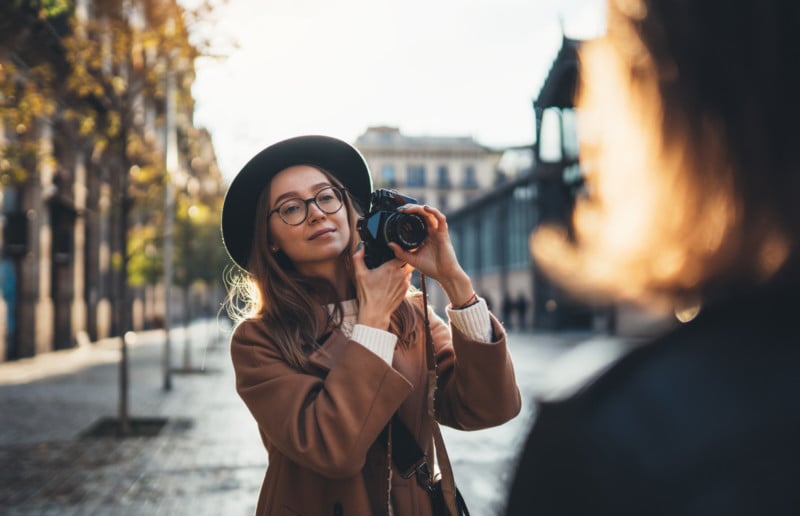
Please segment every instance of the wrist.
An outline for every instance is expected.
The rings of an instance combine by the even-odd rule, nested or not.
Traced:
[[[461,306],[469,303],[473,301],[472,297],[476,293],[469,278],[464,272],[459,277],[450,282],[445,282],[441,283],[450,303],[454,307]]]
[[[478,303],[479,299],[477,293],[473,292],[470,297],[464,302],[459,304],[454,304],[451,300],[450,309],[453,310],[462,310],[470,307]]]
[[[385,316],[374,315],[366,314],[359,314],[356,323],[365,326],[382,330],[387,331],[390,325],[390,318]]]

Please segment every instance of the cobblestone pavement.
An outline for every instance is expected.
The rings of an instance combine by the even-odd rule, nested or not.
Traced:
[[[235,392],[227,342],[229,329],[212,320],[171,331],[172,365],[183,370],[172,374],[172,390],[163,390],[163,331],[143,332],[129,348],[130,374],[129,412],[132,419],[160,418],[167,423],[155,437],[88,437],[84,434],[100,420],[118,416],[119,340],[109,340],[0,365],[0,513],[11,515],[215,515],[252,515],[267,461],[255,424]],[[513,471],[513,460],[534,414],[528,402],[519,418],[497,429],[472,432],[444,431],[457,480],[475,516],[497,514],[504,496],[503,486]],[[577,341],[577,336],[512,334],[510,340],[523,396],[529,398],[543,367],[570,343]]]
[[[251,515],[267,461],[254,423],[234,391],[234,379],[227,346],[227,328],[218,328],[215,320],[172,331],[172,365],[184,371],[172,373],[172,390],[164,391],[162,364],[164,333],[157,331],[137,335],[137,342],[130,347],[130,382],[129,411],[131,419],[166,418],[166,424],[156,437],[82,437],[98,420],[118,416],[119,340],[109,340],[73,350],[54,352],[0,366],[0,513],[12,515]],[[184,347],[191,344],[189,361],[184,363]]]

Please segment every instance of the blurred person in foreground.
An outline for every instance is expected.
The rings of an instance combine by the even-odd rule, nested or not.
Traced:
[[[578,94],[581,154],[587,173],[587,195],[576,204],[574,238],[569,240],[551,227],[532,235],[532,254],[561,283],[585,299],[630,300],[697,314],[692,320],[600,364],[581,382],[556,387],[538,404],[538,415],[521,456],[506,510],[509,515],[800,515],[800,324],[800,161],[797,124],[800,119],[800,2],[790,0],[610,0],[606,35],[581,49],[581,83]]]

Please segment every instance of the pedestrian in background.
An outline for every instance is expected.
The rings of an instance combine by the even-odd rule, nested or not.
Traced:
[[[400,470],[395,461],[401,454],[398,426],[401,422],[429,462],[435,459],[450,512],[455,514],[455,486],[446,451],[438,441],[427,409],[433,386],[428,384],[424,312],[429,312],[437,377],[435,403],[438,422],[468,431],[502,424],[519,413],[520,400],[503,328],[490,313],[456,259],[443,213],[431,207],[407,204],[401,210],[424,218],[428,236],[413,254],[392,243],[395,258],[369,270],[356,228],[361,208],[369,206],[372,181],[365,161],[357,150],[341,140],[320,136],[304,136],[281,141],[263,150],[245,165],[230,185],[222,210],[222,233],[228,254],[244,271],[238,291],[249,302],[232,335],[231,350],[238,391],[256,421],[270,460],[258,501],[257,514],[431,515],[432,507],[423,476]],[[439,282],[451,302],[447,310],[451,325],[440,320],[409,285],[413,268]]]
[[[517,326],[519,330],[524,331],[527,329],[527,313],[529,304],[527,298],[524,293],[520,292],[517,297],[515,304],[515,308],[517,313],[518,322]]]
[[[800,506],[800,342],[797,311],[800,306],[800,158],[797,151],[800,80],[800,4],[795,0],[610,0],[606,35],[582,47],[578,103],[582,166],[587,172],[587,195],[577,201],[573,242],[551,229],[537,232],[530,241],[534,257],[564,286],[587,299],[620,299],[674,307],[685,323],[592,369],[595,373],[573,384],[561,385],[540,403],[537,417],[521,457],[507,507],[510,515],[798,515]]]
[[[507,291],[504,295],[502,303],[503,323],[506,328],[510,329],[514,328],[513,327],[512,319],[515,306],[513,300]]]

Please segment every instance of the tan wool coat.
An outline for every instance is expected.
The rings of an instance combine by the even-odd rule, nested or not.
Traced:
[[[269,464],[258,500],[256,515],[358,516],[387,515],[391,503],[395,516],[431,516],[428,495],[413,478],[403,479],[393,464],[389,474],[389,455],[385,446],[375,441],[396,411],[428,457],[433,457],[432,429],[427,413],[427,375],[423,324],[417,331],[418,338],[406,349],[398,345],[391,365],[361,345],[346,338],[340,330],[334,330],[310,357],[317,371],[305,374],[289,366],[283,359],[264,321],[249,319],[237,325],[230,344],[238,392],[255,419],[268,454]],[[473,430],[499,425],[518,415],[521,403],[503,328],[492,315],[491,319],[495,343],[481,343],[469,339],[430,312],[438,376],[436,408],[438,422],[458,429]],[[453,478],[444,459],[440,463],[444,480]]]

